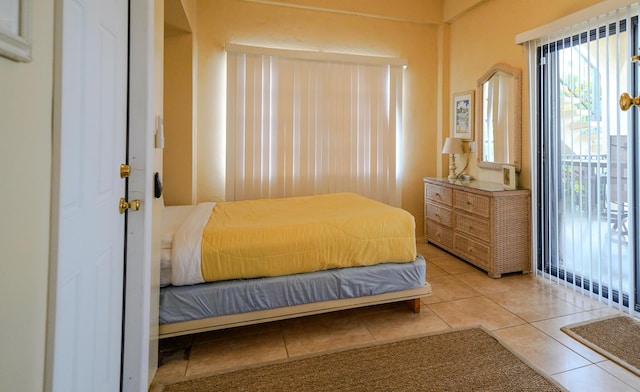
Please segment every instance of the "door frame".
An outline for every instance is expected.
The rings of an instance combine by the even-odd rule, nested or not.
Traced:
[[[148,389],[157,368],[157,317],[151,317],[157,314],[159,286],[159,275],[154,277],[152,265],[152,222],[154,198],[153,193],[152,176],[154,165],[154,155],[155,67],[154,45],[155,37],[155,0],[129,0],[130,8],[130,15],[129,34],[130,44],[129,53],[135,53],[135,56],[129,56],[128,151],[128,163],[133,170],[128,183],[128,200],[139,199],[143,201],[141,210],[136,213],[128,213],[125,254],[125,293],[122,359],[122,391],[142,391]]]

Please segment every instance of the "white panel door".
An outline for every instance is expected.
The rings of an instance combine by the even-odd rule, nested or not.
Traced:
[[[121,371],[125,215],[119,214],[118,201],[125,193],[125,180],[120,178],[119,166],[126,161],[127,116],[128,0],[61,0],[56,2],[56,53],[54,97],[54,125],[52,233],[52,272],[48,338],[47,389],[55,391],[119,391]]]

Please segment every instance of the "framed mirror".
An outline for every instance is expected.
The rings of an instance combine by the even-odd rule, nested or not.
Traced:
[[[513,165],[518,173],[521,167],[521,128],[522,123],[521,116],[521,70],[505,64],[495,64],[477,81],[476,100],[476,121],[478,166],[485,169],[502,170],[503,165]]]

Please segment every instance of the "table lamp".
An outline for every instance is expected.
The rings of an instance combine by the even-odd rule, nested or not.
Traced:
[[[462,140],[455,138],[447,137],[445,141],[442,153],[446,153],[450,154],[449,159],[449,172],[448,179],[454,180],[457,179],[455,159],[455,154],[462,154],[464,151],[462,147]]]

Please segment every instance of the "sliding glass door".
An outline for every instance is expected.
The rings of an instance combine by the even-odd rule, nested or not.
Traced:
[[[637,308],[640,299],[634,289],[640,281],[637,275],[638,260],[634,244],[638,243],[637,216],[634,206],[638,205],[637,162],[638,108],[623,112],[618,106],[620,94],[625,91],[635,97],[639,64],[630,61],[638,47],[637,26],[638,18],[627,11],[625,15],[608,15],[598,20],[589,22],[551,38],[537,47],[537,128],[538,215],[539,228],[537,268],[548,277],[607,301],[616,306]]]

